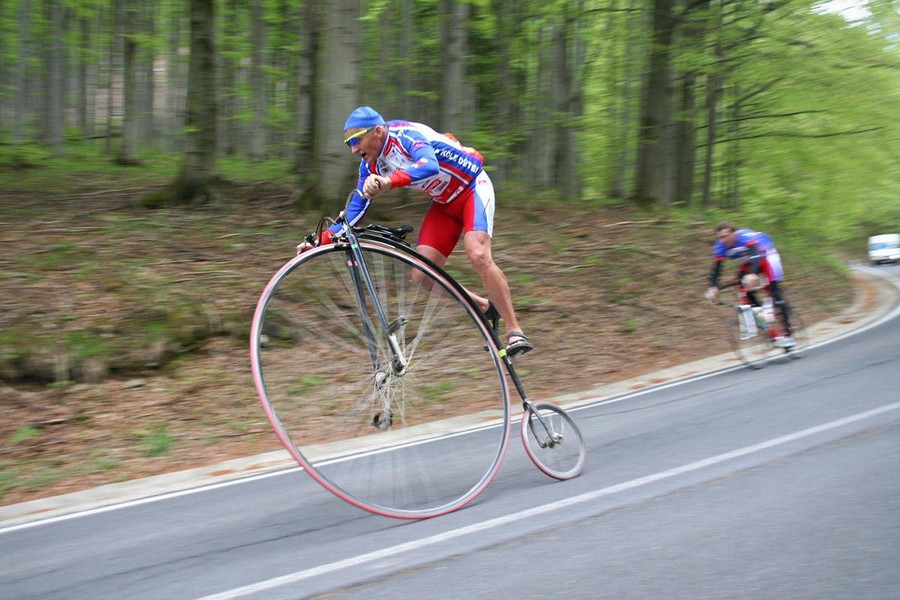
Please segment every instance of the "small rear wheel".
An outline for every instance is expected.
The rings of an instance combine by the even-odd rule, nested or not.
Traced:
[[[521,425],[521,436],[526,452],[535,465],[548,476],[561,480],[573,479],[582,472],[586,456],[583,438],[579,429],[574,421],[564,409],[552,403],[542,402],[528,406],[523,415]]]
[[[761,369],[766,365],[774,353],[775,347],[770,328],[760,321],[750,306],[740,305],[729,315],[727,324],[732,348],[739,359],[746,367],[753,369]]]

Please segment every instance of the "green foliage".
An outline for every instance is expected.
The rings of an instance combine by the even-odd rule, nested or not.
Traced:
[[[9,442],[11,445],[17,445],[39,436],[42,433],[39,429],[31,427],[21,427],[14,432]]]
[[[172,448],[174,444],[174,439],[168,431],[168,423],[162,422],[151,425],[150,429],[139,430],[133,433],[136,439],[137,439],[141,449],[142,454],[147,457],[153,457],[162,455],[168,453]]]

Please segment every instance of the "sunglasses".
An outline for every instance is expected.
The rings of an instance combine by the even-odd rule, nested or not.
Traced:
[[[344,140],[344,143],[351,149],[357,146],[362,136],[368,133],[374,129],[374,127],[371,127],[358,132],[351,135]]]

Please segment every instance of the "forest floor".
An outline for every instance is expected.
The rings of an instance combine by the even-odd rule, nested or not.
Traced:
[[[0,360],[0,506],[280,449],[256,397],[248,357],[248,331],[253,308],[268,278],[293,254],[295,245],[317,219],[298,215],[290,203],[291,188],[269,184],[241,185],[230,203],[190,210],[145,210],[137,201],[153,187],[118,189],[84,180],[67,182],[67,192],[33,194],[0,192]],[[493,255],[509,279],[519,318],[537,349],[516,363],[534,400],[580,391],[729,350],[724,328],[725,312],[703,300],[713,234],[707,223],[620,207],[564,206],[534,198],[524,201],[500,190]],[[844,274],[826,273],[784,254],[789,298],[803,307],[807,325],[852,301],[853,292]],[[418,224],[427,206],[423,198],[395,193],[380,200],[369,219],[387,224]],[[460,250],[450,259],[451,272],[479,290]]]

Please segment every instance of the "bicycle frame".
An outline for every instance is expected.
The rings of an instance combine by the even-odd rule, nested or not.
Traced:
[[[528,396],[511,360],[497,333],[489,325],[483,312],[460,284],[443,269],[408,245],[395,231],[388,228],[377,228],[369,235],[365,229],[359,234],[348,224],[343,210],[334,221],[342,227],[336,243],[341,243],[340,237],[345,238],[352,258],[347,264],[351,270],[358,303],[367,334],[370,338],[369,345],[377,382],[379,372],[384,377],[375,352],[374,332],[367,318],[366,303],[361,284],[364,285],[392,354],[392,369],[394,374],[402,375],[408,365],[408,360],[403,354],[395,334],[396,329],[402,326],[401,322],[389,323],[359,244],[360,237],[369,241],[379,242],[401,251],[426,264],[441,274],[456,290],[462,294],[491,333],[492,341],[522,401],[523,409],[535,408]],[[546,441],[540,443],[542,448],[551,447],[561,441],[561,436],[550,428],[538,411],[533,411],[547,435],[538,436],[531,421],[529,425],[537,438]]]
[[[735,287],[738,298],[738,303],[736,307],[740,310],[742,321],[745,327],[748,337],[753,337],[760,331],[764,332],[770,339],[774,339],[778,334],[777,330],[774,325],[765,319],[761,313],[761,307],[752,305],[749,293],[759,290],[765,290],[766,286],[762,283],[758,288],[750,289],[743,287],[740,281],[736,280],[727,284],[723,287]]]

